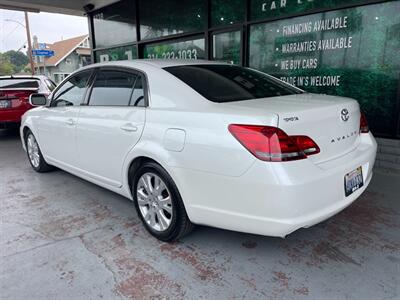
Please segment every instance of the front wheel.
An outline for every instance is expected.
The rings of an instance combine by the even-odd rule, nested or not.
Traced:
[[[29,161],[33,169],[37,172],[41,173],[50,171],[54,169],[54,167],[48,164],[47,163],[44,159],[36,139],[32,132],[30,131],[29,130],[25,136],[25,142]]]
[[[152,162],[148,162],[139,167],[133,176],[132,193],[137,211],[147,231],[155,237],[163,241],[173,241],[178,239],[190,232],[193,226],[188,217],[179,192],[175,184],[170,176],[162,167]]]

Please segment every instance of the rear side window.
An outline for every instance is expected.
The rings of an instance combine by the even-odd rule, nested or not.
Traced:
[[[135,83],[134,90],[132,94],[130,105],[132,106],[143,107],[145,106],[145,100],[144,83],[145,83],[144,79],[142,75],[138,75]]]
[[[35,79],[19,79],[13,78],[15,79],[0,79],[0,88],[5,89],[22,89],[27,88],[32,89],[30,88],[37,89],[39,86],[39,81]]]
[[[133,89],[137,76],[137,75],[130,73],[121,71],[107,70],[100,70],[95,79],[92,90],[89,102],[89,105],[96,106],[129,106],[131,97]]]
[[[207,99],[214,102],[225,102],[238,101],[287,95],[303,93],[303,91],[287,84],[281,82],[266,74],[242,67],[229,65],[189,65],[185,66],[178,66],[163,68],[184,82]]]

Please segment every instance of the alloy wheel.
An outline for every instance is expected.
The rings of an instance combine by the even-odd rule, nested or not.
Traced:
[[[38,168],[40,163],[40,160],[39,147],[35,138],[32,134],[29,134],[28,138],[27,139],[27,148],[28,154],[30,161],[35,168]]]
[[[137,200],[140,211],[145,221],[153,230],[161,232],[167,230],[171,223],[173,215],[172,203],[171,198],[171,194],[163,180],[156,174],[149,172],[142,175],[139,179],[136,190]]]

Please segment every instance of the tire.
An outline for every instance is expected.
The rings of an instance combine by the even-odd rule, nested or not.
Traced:
[[[25,135],[25,144],[27,152],[28,159],[33,169],[37,172],[42,173],[51,171],[55,169],[54,167],[48,164],[47,163],[44,158],[35,137],[32,132],[28,130]],[[29,151],[33,150],[33,152]]]
[[[194,228],[188,217],[184,205],[179,192],[174,182],[171,177],[161,166],[154,162],[147,162],[138,167],[132,177],[131,190],[137,212],[147,231],[152,235],[158,239],[165,242],[169,242],[177,240],[187,234]],[[149,189],[154,191],[152,194]],[[168,194],[170,199],[168,202]]]

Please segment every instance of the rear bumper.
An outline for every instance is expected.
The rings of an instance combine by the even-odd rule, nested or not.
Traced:
[[[19,123],[21,122],[21,118],[23,114],[28,110],[26,109],[8,109],[6,110],[0,110],[0,124]]]
[[[5,122],[0,120],[0,129],[14,129],[19,127],[20,126],[20,122],[18,121],[5,121]]]
[[[267,163],[257,160],[247,172],[239,177],[229,177],[177,169],[179,185],[191,222],[232,230],[257,234],[283,237],[299,228],[312,226],[334,215],[352,203],[364,192],[372,177],[372,171],[375,160],[377,146],[372,134],[362,134],[360,145],[353,151],[333,160],[316,165],[307,159],[293,162],[281,163]],[[361,165],[363,173],[364,186],[349,196],[345,197],[344,186],[344,176]]]

